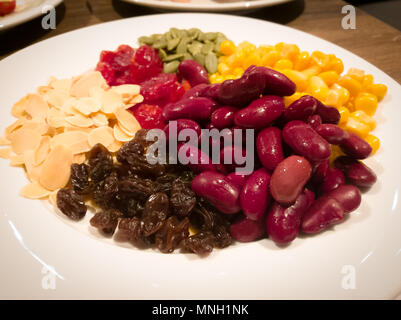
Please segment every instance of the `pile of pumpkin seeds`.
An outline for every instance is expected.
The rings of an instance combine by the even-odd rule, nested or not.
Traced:
[[[220,49],[220,44],[228,38],[221,32],[203,32],[197,28],[186,29],[170,28],[170,30],[163,34],[155,34],[148,36],[143,36],[138,39],[139,45],[149,45],[156,49],[158,49],[159,55],[164,64],[163,71],[165,73],[173,73],[177,71],[178,66],[181,61],[190,59],[198,62],[210,73],[215,73],[217,70],[218,58],[221,54]]]

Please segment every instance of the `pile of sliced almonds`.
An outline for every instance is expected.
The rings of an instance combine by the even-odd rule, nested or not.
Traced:
[[[14,105],[11,112],[17,119],[14,123],[5,129],[4,137],[0,137],[0,158],[10,159],[10,166],[23,166],[31,183],[24,187],[21,191],[22,196],[33,199],[41,199],[49,197],[53,204],[57,191],[67,185],[70,177],[70,167],[72,163],[83,163],[86,159],[87,153],[96,143],[101,143],[111,152],[117,152],[124,142],[130,141],[140,128],[138,121],[127,109],[143,101],[139,85],[124,85],[113,87],[109,87],[99,72],[89,72],[80,76],[69,79],[60,79],[52,78],[47,86],[39,87],[36,94],[28,94]]]

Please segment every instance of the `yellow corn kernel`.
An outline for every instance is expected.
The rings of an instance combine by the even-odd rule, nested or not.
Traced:
[[[361,91],[362,87],[361,83],[354,79],[350,76],[349,75],[345,75],[345,76],[340,77],[337,82],[340,85],[350,91],[351,96],[356,97],[360,91]]]
[[[359,110],[352,112],[350,115],[362,122],[366,124],[370,127],[370,130],[374,130],[376,127],[376,120],[372,117],[368,115],[368,114],[361,110]]]
[[[295,92],[293,95],[289,96],[285,96],[284,99],[285,106],[288,107],[289,105],[303,96],[307,94],[306,93],[300,92]]]
[[[224,75],[229,74],[231,70],[229,66],[227,64],[223,63],[219,63],[217,69],[220,74]]]
[[[301,71],[305,69],[309,66],[310,58],[310,56],[308,52],[304,51],[302,51],[298,56],[294,65],[295,70],[300,71]]]
[[[291,69],[293,68],[293,64],[291,60],[287,59],[280,59],[275,63],[274,68],[281,70],[286,69]]]
[[[293,62],[295,61],[300,52],[300,50],[298,46],[294,44],[283,44],[283,45],[280,51],[280,54],[283,59],[288,59],[292,61]]]
[[[241,64],[243,57],[240,52],[236,51],[234,54],[227,57],[226,58],[225,62],[228,66],[232,68],[239,67]]]
[[[253,44],[247,41],[243,41],[238,45],[238,49],[243,50],[246,55],[251,53],[255,51],[256,50],[256,46]]]
[[[362,81],[362,85],[363,89],[367,89],[370,86],[374,84],[374,77],[371,75],[368,74],[364,76]]]
[[[325,66],[325,70],[330,70],[334,71],[338,74],[340,75],[344,70],[344,66],[342,60],[338,58],[334,55],[329,55],[330,59],[329,63]]]
[[[365,73],[364,71],[356,68],[350,68],[347,73],[347,75],[351,76],[354,79],[361,83],[362,83]]]
[[[215,83],[220,83],[224,81],[224,77],[222,75],[218,75],[215,79]]]
[[[262,65],[267,67],[271,67],[272,66],[279,60],[280,56],[278,51],[276,50],[271,50],[270,52],[262,57]]]
[[[355,110],[363,110],[367,115],[372,116],[374,115],[377,109],[378,104],[378,100],[376,96],[374,94],[365,92],[360,92],[357,97],[356,97],[354,102],[355,108]]]
[[[340,92],[336,90],[332,89],[329,89],[326,99],[324,102],[326,105],[338,108],[339,107],[342,105],[341,100]]]
[[[243,74],[244,70],[244,69],[240,67],[237,67],[233,69],[233,74],[236,76],[241,76]]]
[[[387,92],[387,86],[383,84],[374,84],[368,87],[368,91],[373,94],[376,95],[379,101],[383,99]]]
[[[229,75],[226,75],[223,77],[225,81],[226,80],[236,79],[236,76],[232,74],[227,74]]]
[[[302,72],[294,70],[289,69],[285,69],[280,71],[296,84],[296,89],[298,92],[301,91],[305,91],[308,85],[308,79]]]
[[[380,147],[380,139],[377,137],[371,134],[369,134],[365,137],[365,141],[369,143],[369,144],[372,148],[372,152],[371,155],[375,154]]]
[[[350,97],[350,93],[348,90],[341,86],[337,84],[333,84],[331,87],[332,90],[334,90],[338,91],[340,99],[340,103],[339,106],[341,106],[345,104],[349,101]]]
[[[314,65],[318,66],[323,69],[324,68],[325,68],[330,61],[330,59],[328,55],[320,51],[314,51],[311,56],[311,58],[310,62],[312,66]]]
[[[360,121],[356,118],[351,115],[350,115],[347,122],[344,127],[346,131],[351,132],[356,134],[360,137],[362,138],[366,137],[369,133],[370,131],[370,127],[366,124],[364,122]]]
[[[317,66],[311,66],[313,67],[309,67],[309,68],[302,71],[301,72],[309,78],[313,76],[319,75],[318,74],[321,72],[321,68]]]
[[[340,156],[346,155],[344,153],[339,146],[335,145],[331,145],[331,153],[329,161],[331,165],[335,160],[337,158]]]
[[[257,54],[255,53],[251,53],[244,59],[242,63],[242,67],[245,69],[252,65],[261,65],[261,60]]]
[[[264,55],[265,55],[269,53],[269,52],[273,50],[273,46],[267,45],[262,45],[258,47],[255,52],[256,53],[258,54],[261,59]]]
[[[223,55],[227,55],[227,56],[232,54],[236,51],[236,47],[234,43],[233,42],[228,40],[224,40],[220,45],[220,51]]]
[[[276,44],[275,43],[274,48],[279,52],[281,52],[285,44],[284,42],[280,42]]]
[[[318,76],[323,79],[328,86],[331,86],[338,80],[339,76],[335,71],[327,71],[320,73]]]
[[[214,73],[210,75],[209,78],[209,79],[211,83],[215,83],[217,82],[216,80],[219,75],[218,73]]]
[[[325,101],[327,97],[329,90],[329,89],[325,83],[321,78],[316,76],[312,76],[309,81],[309,84],[306,90],[309,93],[319,100],[321,101]]]
[[[338,110],[340,114],[340,119],[339,124],[340,126],[345,125],[348,121],[350,115],[350,111],[345,107],[342,106],[338,108]]]

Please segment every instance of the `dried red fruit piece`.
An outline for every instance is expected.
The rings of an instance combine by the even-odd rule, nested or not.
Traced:
[[[161,73],[162,72],[163,64],[159,56],[157,51],[151,47],[147,45],[143,45],[138,48],[135,53],[132,59],[132,63],[130,67],[131,73],[131,79],[132,83],[139,84]]]

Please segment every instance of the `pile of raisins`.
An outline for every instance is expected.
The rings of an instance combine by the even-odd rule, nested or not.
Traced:
[[[112,154],[100,144],[94,146],[90,152],[87,163],[71,165],[70,186],[60,189],[57,195],[57,206],[65,215],[74,220],[79,220],[84,217],[87,211],[86,203],[91,200],[99,209],[91,219],[90,224],[99,229],[101,233],[107,236],[114,236],[116,241],[127,241],[138,247],[157,247],[161,252],[170,253],[179,248],[184,252],[193,252],[201,255],[209,253],[215,248],[223,248],[229,246],[233,241],[229,232],[230,223],[227,219],[228,215],[223,215],[202,198],[196,195],[189,186],[195,174],[187,168],[177,164],[149,164],[146,158],[146,149],[150,144],[145,138],[148,130],[142,129],[136,134],[134,139],[122,146],[117,154],[117,161],[114,163]],[[192,236],[189,232],[190,228],[197,231]]]

